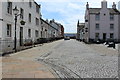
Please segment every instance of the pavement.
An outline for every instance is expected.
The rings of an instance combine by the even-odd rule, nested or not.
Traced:
[[[41,63],[39,63],[36,61],[37,60],[35,59],[43,54],[48,52],[52,49],[52,45],[53,45],[57,42],[53,42],[51,43],[47,43],[41,46],[36,47],[22,51],[12,54],[4,56],[5,57],[0,57],[2,58],[1,62],[2,60],[2,78],[55,78],[57,77],[55,73],[54,75],[54,71],[45,65]]]

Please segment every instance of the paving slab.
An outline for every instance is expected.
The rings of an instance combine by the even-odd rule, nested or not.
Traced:
[[[38,63],[38,61],[36,61],[36,58],[41,56],[43,54],[47,53],[54,48],[51,46],[56,45],[57,40],[56,42],[48,43],[41,46],[36,47],[26,50],[22,51],[12,54],[2,57],[1,64],[2,62],[2,78],[55,78],[56,76],[52,70],[48,67],[45,65],[41,63]]]

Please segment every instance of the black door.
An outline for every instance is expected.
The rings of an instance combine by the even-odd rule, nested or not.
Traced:
[[[106,41],[106,33],[103,33],[103,40]]]
[[[24,45],[23,44],[23,27],[20,27],[20,46]]]

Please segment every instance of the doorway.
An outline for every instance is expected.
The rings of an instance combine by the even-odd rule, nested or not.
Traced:
[[[106,33],[103,33],[103,40],[106,41]]]
[[[23,27],[20,27],[20,46],[23,46]]]

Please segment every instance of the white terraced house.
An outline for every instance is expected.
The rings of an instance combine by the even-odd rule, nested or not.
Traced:
[[[41,18],[41,29],[42,27],[41,32],[41,38],[55,38],[55,32],[59,31],[58,30],[58,29],[51,25],[49,21],[47,20],[45,20]]]
[[[103,41],[114,40],[116,42],[120,42],[120,12],[117,10],[116,5],[113,1],[113,3],[112,8],[107,8],[107,1],[103,0],[101,3],[101,8],[89,8],[89,4],[87,2],[86,8],[85,19],[85,23],[84,38],[86,42],[93,42],[99,40],[105,42]]]
[[[120,12],[120,0],[118,3],[118,9]]]
[[[6,52],[12,50],[14,48],[15,32],[15,16],[13,12],[13,10],[15,7],[16,6],[19,11],[19,14],[22,14],[17,17],[16,36],[17,42],[16,40],[17,48],[18,48],[23,45],[32,41],[36,41],[36,39],[40,37],[41,29],[40,17],[41,17],[40,9],[40,5],[39,5],[33,0],[0,0],[0,52]],[[25,25],[21,25],[20,22],[21,21],[25,20],[23,21],[25,21]]]

